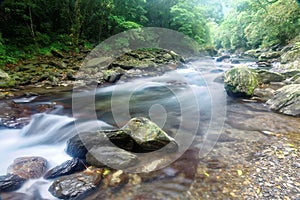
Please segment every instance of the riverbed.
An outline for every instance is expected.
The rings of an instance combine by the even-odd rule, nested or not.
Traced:
[[[15,158],[23,156],[42,156],[49,161],[49,169],[71,158],[64,151],[66,140],[80,131],[88,131],[121,128],[130,118],[142,116],[149,118],[179,142],[182,155],[174,162],[154,172],[137,174],[131,173],[129,183],[116,190],[100,188],[85,199],[248,199],[295,199],[299,197],[300,189],[299,179],[300,175],[299,164],[300,119],[282,115],[273,112],[263,103],[245,99],[233,99],[227,96],[221,81],[223,72],[231,67],[223,63],[216,63],[213,59],[203,58],[189,63],[185,68],[166,73],[158,77],[146,77],[92,90],[67,92],[45,95],[28,100],[15,101],[30,107],[46,104],[54,106],[45,113],[33,115],[29,124],[21,129],[10,129],[3,126],[0,131],[0,174],[6,174],[6,170]],[[2,194],[2,199],[11,199],[19,193],[26,193],[29,199],[55,199],[47,190],[51,182],[42,179],[29,181],[16,193]]]

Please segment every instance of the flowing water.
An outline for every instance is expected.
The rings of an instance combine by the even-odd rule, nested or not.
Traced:
[[[277,133],[295,133],[300,131],[299,119],[272,113],[264,104],[260,103],[231,99],[225,93],[222,82],[220,81],[223,71],[227,70],[230,66],[222,64],[217,65],[213,60],[207,58],[191,62],[185,69],[179,69],[159,77],[140,79],[94,90],[44,96],[30,99],[19,99],[15,103],[25,104],[29,107],[38,104],[55,103],[56,107],[51,112],[33,115],[30,123],[22,129],[8,129],[3,126],[0,130],[0,174],[6,174],[6,170],[15,158],[25,156],[42,156],[49,161],[49,169],[71,158],[64,151],[66,140],[81,131],[91,131],[101,129],[110,129],[123,126],[130,118],[138,116],[148,117],[176,139],[182,147],[181,152],[187,151],[175,162],[157,172],[140,175],[146,180],[139,184],[129,184],[116,192],[100,190],[86,199],[97,199],[104,195],[103,199],[155,199],[168,198],[172,199],[185,197],[194,178],[199,160],[204,157],[217,146],[219,151],[230,156],[231,152],[221,147],[222,142],[255,141],[265,137],[262,133],[266,131]],[[24,193],[30,193],[34,196],[40,196],[32,199],[54,199],[47,190],[50,182],[41,179],[28,182],[17,192]],[[155,189],[157,196],[152,193]]]

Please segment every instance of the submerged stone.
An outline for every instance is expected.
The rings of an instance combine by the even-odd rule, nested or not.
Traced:
[[[60,199],[70,199],[82,197],[86,195],[91,191],[97,188],[97,186],[101,183],[103,170],[101,169],[91,167],[86,170],[82,172],[62,177],[59,178],[55,180],[51,186],[50,185],[49,191],[52,195]]]
[[[46,172],[47,168],[47,160],[41,157],[21,157],[16,159],[15,159],[12,165],[10,165],[7,171],[10,174],[18,175],[20,177],[26,179],[33,179],[40,178]]]
[[[284,87],[276,91],[276,93],[274,97],[268,101],[267,102],[270,106],[271,110],[284,114],[299,117],[300,115],[300,84],[293,84],[285,86]]]
[[[9,175],[0,176],[0,193],[3,192],[11,192],[17,190],[22,187],[23,184],[25,183],[26,179],[25,179],[13,174],[7,174]]]
[[[248,97],[253,95],[253,93],[254,89],[258,86],[258,82],[257,75],[253,70],[245,66],[239,66],[231,69],[225,73],[224,77],[225,89],[227,93],[229,96],[238,97]]]

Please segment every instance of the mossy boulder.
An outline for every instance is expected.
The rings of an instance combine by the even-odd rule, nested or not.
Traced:
[[[141,147],[143,151],[152,151],[157,150],[169,144],[170,144],[168,151],[176,151],[178,147],[178,146],[174,139],[172,138],[154,123],[148,119],[143,117],[138,117],[140,118],[134,118],[129,121],[125,126],[123,129],[127,131],[130,135],[133,140]]]
[[[267,102],[270,106],[271,110],[284,114],[299,117],[300,115],[300,84],[293,84],[285,86],[284,87],[276,91],[276,93],[274,97],[268,101]]]
[[[149,152],[153,151],[158,150],[168,145],[166,149],[169,152],[174,152],[178,150],[178,145],[175,140],[171,137],[154,123],[148,119],[143,117],[137,118],[132,118],[123,128],[115,130],[101,130],[94,132],[83,132],[69,139],[67,143],[66,152],[72,157],[81,159],[85,159],[89,151],[97,149],[101,147],[114,147],[116,146],[122,149],[127,151],[140,153],[145,152]]]
[[[225,89],[228,95],[234,97],[251,97],[253,94],[254,89],[257,87],[259,82],[258,79],[257,73],[253,70],[245,66],[240,66],[232,68],[225,73],[224,78]]]

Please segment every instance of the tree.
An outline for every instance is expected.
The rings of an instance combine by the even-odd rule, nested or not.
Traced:
[[[208,42],[209,38],[209,32],[203,13],[203,11],[200,6],[196,6],[188,2],[179,2],[179,3],[172,7],[171,10],[172,19],[171,20],[171,28],[172,28],[181,32],[189,36],[194,39],[200,44],[204,44]]]

